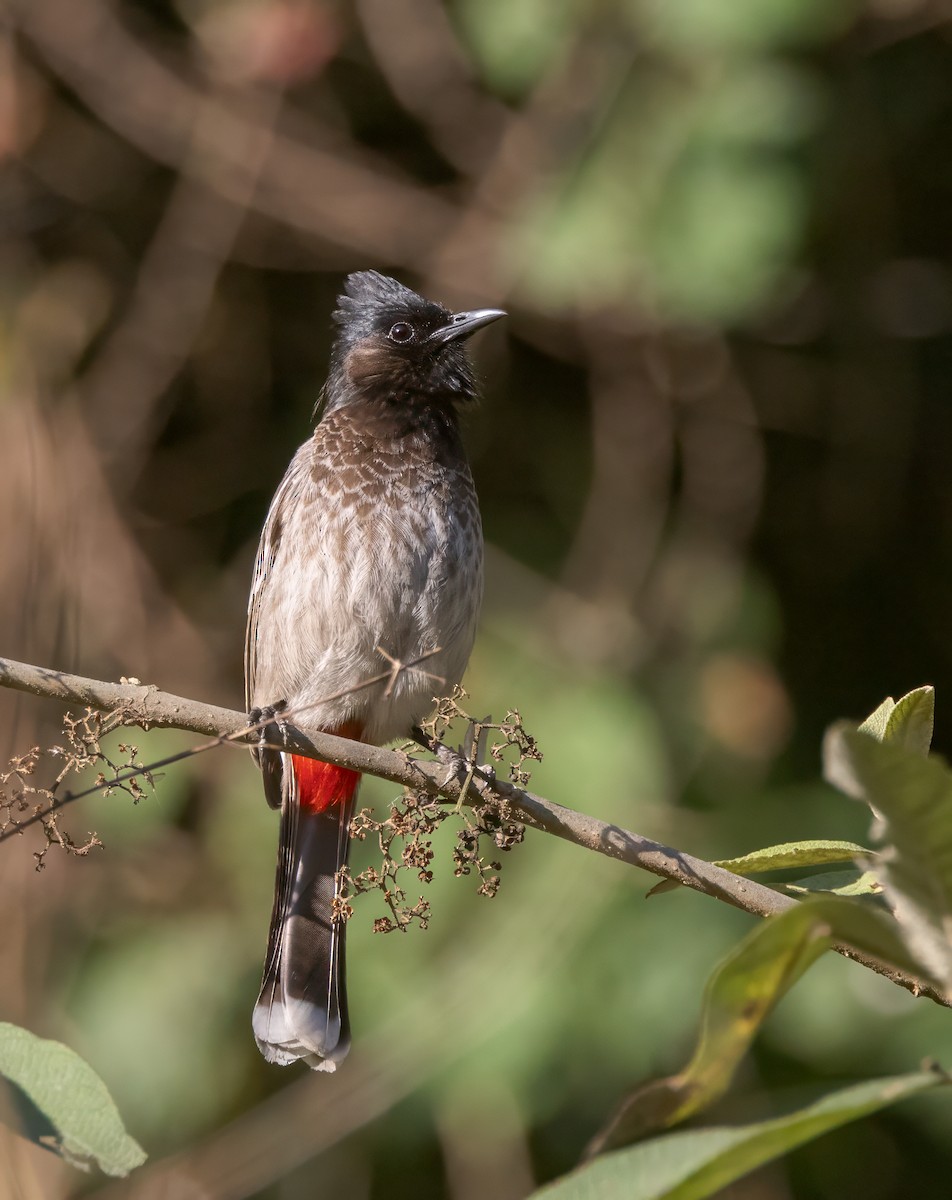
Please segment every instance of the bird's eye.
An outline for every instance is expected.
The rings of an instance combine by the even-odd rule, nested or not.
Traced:
[[[400,344],[405,344],[412,340],[414,334],[414,330],[413,326],[406,322],[397,322],[391,328],[388,335],[389,339],[394,342]]]

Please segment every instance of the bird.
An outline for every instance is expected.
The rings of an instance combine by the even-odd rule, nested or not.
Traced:
[[[314,433],[297,451],[270,505],[257,552],[249,603],[245,657],[246,708],[264,732],[256,756],[269,806],[281,810],[275,892],[261,991],[252,1016],[255,1041],[267,1061],[284,1066],[301,1059],[314,1070],[334,1071],[350,1049],[340,871],[346,866],[359,772],[282,750],[279,724],[299,718],[306,726],[375,745],[409,737],[440,696],[460,681],[472,650],[483,588],[483,539],[478,501],[460,433],[460,412],[479,398],[476,376],[464,343],[477,331],[507,314],[493,307],[454,313],[386,275],[368,269],[347,276],[333,316],[336,331]]]

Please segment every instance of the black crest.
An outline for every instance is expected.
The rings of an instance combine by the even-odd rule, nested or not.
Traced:
[[[334,319],[347,339],[364,336],[386,320],[417,316],[436,324],[448,315],[448,310],[437,304],[422,297],[398,281],[373,270],[351,273],[345,280],[344,291],[338,298],[338,306],[333,315]]]

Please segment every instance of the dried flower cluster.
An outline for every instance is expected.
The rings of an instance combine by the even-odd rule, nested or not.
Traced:
[[[349,898],[367,891],[381,891],[391,914],[374,920],[375,932],[403,931],[414,922],[426,929],[431,916],[430,903],[423,895],[413,904],[401,882],[405,871],[414,871],[419,882],[427,885],[433,879],[434,834],[449,817],[459,822],[452,856],[454,876],[477,876],[477,893],[492,898],[499,889],[501,862],[490,851],[506,851],[524,839],[524,826],[514,819],[506,800],[496,797],[453,810],[424,790],[407,788],[381,821],[368,809],[361,810],[352,821],[351,835],[359,841],[375,836],[382,861],[352,877],[348,869],[343,870],[334,916],[345,921],[354,913]],[[40,870],[50,849],[55,844],[68,853],[83,855],[102,844],[94,832],[80,843],[59,827],[60,811],[68,802],[97,791],[109,796],[123,790],[136,804],[145,794],[143,786],[155,787],[155,764],[142,764],[137,746],[120,742],[116,762],[102,748],[102,738],[137,719],[122,706],[104,713],[88,708],[79,719],[67,714],[64,720],[64,743],[15,756],[0,776],[0,837],[17,832],[22,816],[42,826],[47,844],[33,855]],[[459,767],[464,796],[476,774],[490,782],[496,775],[495,764],[507,763],[509,779],[520,788],[529,782],[529,762],[542,760],[536,740],[525,730],[518,710],[510,710],[502,722],[473,718],[460,706],[467,694],[459,688],[442,700],[422,730],[435,748]],[[59,771],[47,788],[34,783],[34,778],[42,758],[59,760]],[[90,787],[78,793],[61,789],[68,776],[95,771]],[[457,723],[465,723],[465,736],[456,753],[447,751],[445,738]]]
[[[85,842],[78,842],[58,825],[62,807],[77,796],[60,788],[67,777],[95,770],[95,781],[88,791],[101,791],[108,796],[119,790],[126,792],[136,804],[145,794],[140,779],[154,788],[155,778],[138,759],[138,747],[120,742],[117,749],[124,758],[122,762],[113,761],[102,749],[102,738],[127,723],[127,715],[121,707],[104,714],[89,708],[78,718],[66,713],[63,722],[65,744],[43,748],[35,746],[25,753],[13,756],[0,776],[0,835],[17,830],[21,816],[38,817],[46,839],[45,847],[34,853],[37,870],[43,869],[48,851],[55,844],[67,853],[83,856],[103,844],[94,832],[87,833]],[[40,761],[45,758],[59,760],[59,770],[48,787],[40,786],[34,781]]]
[[[514,819],[505,800],[493,799],[474,806],[470,813],[459,805],[455,812],[425,792],[406,788],[401,798],[391,804],[388,817],[378,822],[369,808],[361,810],[352,821],[352,836],[359,841],[375,835],[381,855],[381,866],[372,866],[355,876],[343,871],[343,895],[336,914],[346,921],[353,912],[348,896],[376,890],[382,892],[391,916],[375,920],[374,932],[404,930],[415,921],[425,930],[431,917],[430,904],[422,895],[412,904],[399,880],[402,871],[414,870],[420,883],[427,884],[433,879],[433,838],[441,823],[452,817],[460,821],[453,853],[454,876],[477,875],[479,880],[478,894],[492,898],[499,889],[501,861],[486,858],[481,851],[486,838],[496,850],[506,851],[524,839],[524,826]],[[467,694],[459,687],[452,695],[439,701],[433,716],[422,728],[434,745],[444,746],[446,736],[455,722],[466,721],[466,735],[459,749],[464,795],[477,770],[485,776],[488,768],[476,766],[485,753],[488,734],[494,730],[502,736],[487,748],[492,763],[508,762],[510,779],[520,787],[528,783],[530,772],[525,763],[542,760],[536,740],[524,729],[519,711],[509,710],[503,723],[473,719],[460,707]]]

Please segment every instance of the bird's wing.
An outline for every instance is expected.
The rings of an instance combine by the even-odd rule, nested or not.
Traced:
[[[304,451],[308,448],[306,443],[294,457],[273,498],[262,532],[257,553],[249,602],[244,655],[245,679],[245,705],[250,709],[255,699],[258,668],[258,630],[261,613],[266,604],[277,550],[290,518],[299,503],[306,476]],[[268,699],[276,701],[282,698],[275,696]]]

